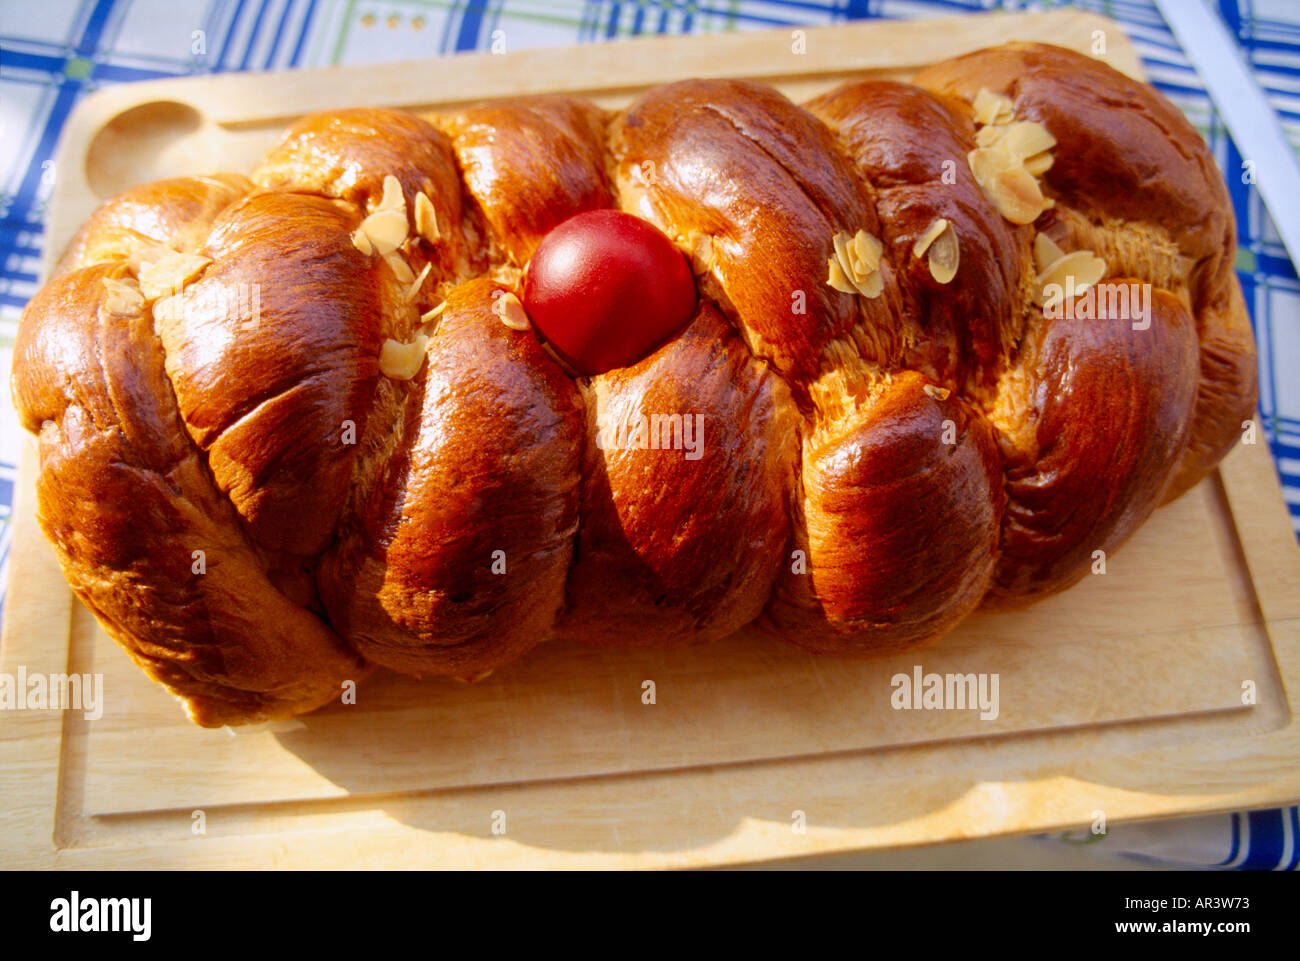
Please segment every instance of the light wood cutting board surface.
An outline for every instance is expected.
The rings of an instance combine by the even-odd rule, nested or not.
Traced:
[[[0,672],[102,672],[107,700],[102,719],[37,710],[0,713],[0,864],[61,866],[476,865],[664,866],[732,863],[1087,824],[1102,810],[1111,821],[1272,804],[1300,797],[1300,733],[1292,712],[1300,683],[1300,563],[1265,446],[1238,448],[1212,478],[1152,518],[1097,576],[1022,613],[973,617],[931,649],[874,663],[819,659],[744,632],[710,647],[677,652],[604,651],[553,642],[473,687],[381,673],[361,685],[356,706],[334,705],[292,723],[233,733],[193,728],[167,693],[146,679],[70,595],[32,515],[34,455],[22,462]],[[612,107],[650,84],[693,74],[767,79],[799,101],[861,73],[904,78],[926,63],[1009,39],[1043,39],[1088,52],[1102,30],[1110,64],[1139,76],[1139,60],[1117,25],[1089,14],[1062,12],[806,30],[807,55],[793,55],[788,32],[644,40],[615,45],[262,77],[239,75],[112,87],[79,107],[62,142],[48,249],[56,251],[102,198],[133,183],[181,173],[247,169],[291,117],[332,106],[370,104],[430,109],[484,97],[550,90],[581,91]],[[998,712],[894,710],[891,677],[922,672],[998,675]],[[655,681],[655,704],[642,702],[646,680]],[[1242,703],[1245,681],[1254,683],[1256,702]]]

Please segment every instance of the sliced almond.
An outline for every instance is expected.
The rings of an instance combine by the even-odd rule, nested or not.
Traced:
[[[1042,306],[1059,301],[1059,296],[1048,297],[1046,289],[1049,285],[1058,285],[1064,294],[1068,279],[1076,295],[1081,294],[1104,277],[1107,267],[1105,261],[1086,250],[1078,250],[1065,255],[1057,260],[1035,278],[1035,302]]]
[[[912,250],[913,257],[919,258],[928,250],[931,245],[950,225],[946,218],[937,218],[914,243]]]
[[[848,247],[847,273],[851,281],[857,284],[866,279],[873,271],[859,257],[851,241]]]
[[[1081,284],[1089,286],[1098,282],[1104,275],[1106,267],[1105,261],[1088,250],[1078,250],[1063,255],[1035,278],[1039,281],[1046,282],[1063,280],[1067,276],[1073,276],[1076,287]]]
[[[1066,255],[1064,250],[1048,235],[1041,232],[1035,235],[1034,248],[1035,263],[1040,274]]]
[[[382,256],[394,251],[404,243],[408,235],[408,227],[405,213],[393,210],[379,210],[365,218],[362,222],[360,228],[365,234],[377,252]]]
[[[1014,106],[1012,100],[1007,96],[993,92],[987,88],[981,87],[978,91],[972,105],[975,123],[983,125],[1007,123],[1014,118]]]
[[[131,273],[138,276],[141,269],[148,263],[156,261],[175,251],[171,248],[160,244],[149,243],[138,248],[131,253],[127,260],[128,267]]]
[[[427,195],[421,192],[416,194],[415,205],[415,222],[417,234],[433,245],[438,243],[441,238],[436,209]]]
[[[419,293],[424,281],[427,277],[431,270],[432,264],[427,262],[420,273],[405,291],[405,299],[409,302],[414,300]]]
[[[995,148],[981,148],[968,153],[968,161],[975,179],[1005,219],[1018,224],[1031,223],[1052,204],[1044,199],[1037,181],[1021,164],[1008,165],[1008,155]]]
[[[935,385],[925,384],[921,387],[927,395],[933,399],[941,401],[948,399],[951,393],[949,389]]]
[[[1021,121],[1001,127],[1001,135],[998,140],[1017,159],[1022,160],[1048,150],[1055,146],[1057,142],[1044,126],[1038,123],[1029,121]]]
[[[837,232],[831,237],[836,259],[847,276],[852,278],[854,273],[849,248],[850,236],[842,232]]]
[[[883,291],[883,278],[880,272],[877,270],[866,276],[864,280],[855,282],[856,290],[865,297],[873,299],[880,296]]]
[[[411,343],[403,343],[391,338],[387,339],[381,349],[379,364],[381,372],[391,379],[407,381],[414,377],[423,363],[430,338],[423,334],[417,334]]]
[[[415,276],[409,265],[398,251],[394,250],[384,254],[384,259],[396,277],[401,283],[409,285],[415,282]]]
[[[1037,180],[1022,167],[1001,170],[994,180],[992,193],[995,203],[1004,217],[1014,224],[1031,224],[1050,205],[1043,196]]]
[[[145,299],[151,301],[172,293],[179,293],[185,284],[194,278],[212,261],[208,258],[192,253],[169,252],[157,260],[143,264],[138,272],[139,288]]]
[[[369,256],[373,254],[374,248],[366,234],[359,226],[353,233],[351,237],[353,245],[364,255]]]
[[[928,265],[931,275],[937,283],[946,284],[952,281],[956,275],[960,259],[960,247],[954,227],[945,221],[946,226],[929,248]]]
[[[1006,167],[1007,159],[1005,155],[993,147],[977,149],[968,153],[967,157],[969,166],[972,174],[981,187],[987,190],[987,184],[991,183],[998,172]]]
[[[828,277],[827,284],[837,290],[847,294],[859,293],[857,289],[848,279],[837,258],[833,257],[828,260]]]
[[[1050,150],[1056,144],[1055,140],[1042,125],[1031,122],[1017,122],[1011,124],[982,127],[976,132],[976,142],[979,147],[1004,153],[1008,166],[1023,162],[1028,157]]]
[[[507,328],[520,331],[527,330],[531,327],[531,323],[521,303],[513,293],[505,292],[493,298],[493,310]]]
[[[1042,177],[1052,167],[1054,160],[1049,151],[1044,151],[1025,159],[1024,163],[1025,169],[1029,171],[1034,177]]]
[[[420,316],[421,323],[426,324],[430,323],[441,315],[447,309],[447,300],[441,303]]]
[[[853,237],[852,253],[856,256],[855,268],[865,268],[861,273],[868,274],[878,269],[883,251],[883,245],[878,239],[863,229],[859,229]]]
[[[852,237],[844,232],[836,232],[831,239],[835,255],[828,260],[828,277],[827,284],[845,293],[858,293],[869,298],[879,296],[883,289],[883,279],[880,275],[879,268],[883,247],[879,240],[864,229],[859,229]]]
[[[1058,143],[1042,124],[1030,121],[1018,121],[982,127],[976,134],[977,149],[968,153],[968,162],[977,182],[1007,220],[1020,224],[1032,223],[1043,210],[1053,207],[1055,202],[1044,196],[1036,179],[1052,167],[1053,160],[1049,151]]]
[[[135,280],[128,277],[120,278],[113,278],[105,277],[102,282],[107,294],[105,305],[112,314],[124,314],[137,312],[144,306],[144,298]]]
[[[976,133],[976,142],[978,147],[992,147],[998,142],[1001,136],[1001,128],[997,126],[985,126],[978,129]]]
[[[384,177],[383,184],[383,196],[375,211],[399,211],[405,218],[406,204],[403,188],[400,181],[393,175],[389,174]]]

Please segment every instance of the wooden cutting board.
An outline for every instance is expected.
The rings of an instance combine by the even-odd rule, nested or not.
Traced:
[[[330,706],[295,722],[233,732],[192,728],[173,699],[143,676],[72,597],[33,518],[35,453],[27,449],[21,466],[0,672],[102,674],[103,717],[72,711],[0,711],[0,864],[7,866],[651,866],[728,864],[1074,826],[1284,803],[1300,797],[1300,731],[1292,712],[1300,687],[1300,562],[1267,448],[1262,443],[1240,446],[1211,478],[1152,518],[1097,576],[1023,613],[973,617],[933,648],[875,663],[819,659],[745,632],[706,648],[678,652],[604,651],[553,642],[475,686],[379,674],[359,687],[357,704]],[[1108,63],[1140,76],[1135,50],[1114,22],[1073,11],[807,29],[798,55],[790,32],[645,39],[610,45],[260,77],[240,75],[115,86],[84,102],[70,120],[60,150],[48,249],[54,254],[101,199],[134,183],[182,173],[247,169],[289,119],[312,110],[357,103],[429,109],[490,96],[551,90],[581,92],[613,107],[650,84],[692,75],[759,77],[801,100],[862,72],[904,79],[926,63],[1010,39],[1047,40],[1087,52],[1103,41]],[[895,709],[893,678],[917,673],[997,676],[997,711]]]

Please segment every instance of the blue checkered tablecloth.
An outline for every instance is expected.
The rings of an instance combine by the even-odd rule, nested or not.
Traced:
[[[61,128],[79,99],[99,87],[119,82],[230,71],[281,69],[408,59],[507,45],[509,49],[599,42],[635,34],[744,30],[823,24],[869,17],[915,18],[987,9],[1039,9],[1062,4],[986,0],[621,0],[113,0],[0,0],[0,369],[8,373],[20,311],[37,288],[44,210],[55,175],[52,159]],[[1085,0],[1076,4],[1120,20],[1136,44],[1154,84],[1181,107],[1210,143],[1227,178],[1239,223],[1238,269],[1260,347],[1260,413],[1284,487],[1293,525],[1300,529],[1300,282],[1254,185],[1241,182],[1242,156],[1226,131],[1199,78],[1153,3],[1146,0]],[[1166,863],[1252,868],[1295,867],[1300,859],[1300,822],[1296,808],[1182,821],[1111,827],[1103,847]],[[1244,52],[1292,144],[1300,151],[1300,3],[1295,0],[1217,0],[1220,14]],[[7,575],[11,509],[21,437],[5,390],[0,405],[0,604]]]

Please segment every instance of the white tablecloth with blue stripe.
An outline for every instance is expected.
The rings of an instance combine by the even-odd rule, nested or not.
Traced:
[[[53,152],[62,126],[77,101],[95,88],[118,82],[226,71],[277,69],[411,59],[505,45],[509,49],[597,42],[638,34],[762,29],[873,17],[923,17],[994,8],[1035,9],[1060,4],[942,0],[764,0],[597,0],[190,0],[0,0],[0,369],[8,372],[19,313],[38,285],[44,207],[53,181]],[[1284,486],[1293,526],[1300,532],[1300,290],[1297,274],[1253,186],[1227,176],[1241,233],[1238,268],[1260,347],[1260,412]],[[1158,861],[1205,866],[1295,869],[1300,858],[1300,821],[1295,808],[1141,825],[1113,825],[1100,844],[1080,844],[1080,850],[1102,847]],[[1219,0],[1220,13],[1238,39],[1294,146],[1300,147],[1300,4],[1292,0]],[[1138,46],[1153,82],[1182,108],[1208,139],[1224,171],[1241,171],[1242,156],[1227,135],[1198,78],[1152,2],[1087,0],[1077,4],[1120,20]],[[21,437],[5,392],[0,407],[0,585],[4,585],[10,540],[9,520]]]

